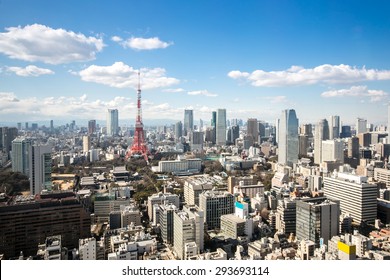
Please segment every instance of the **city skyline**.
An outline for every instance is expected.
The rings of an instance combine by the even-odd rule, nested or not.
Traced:
[[[385,58],[389,56],[390,20],[386,14],[390,4],[380,1],[366,3],[322,1],[308,2],[283,1],[278,3],[251,1],[242,2],[200,1],[185,3],[174,1],[120,1],[114,6],[100,2],[84,1],[80,3],[73,1],[49,5],[44,1],[27,2],[17,1],[1,1],[0,6],[0,117],[2,122],[28,122],[63,119],[104,120],[108,109],[119,109],[121,124],[125,120],[132,124],[136,113],[136,91],[139,69],[141,74],[143,117],[147,119],[162,119],[183,120],[184,109],[194,110],[194,121],[201,119],[209,121],[213,111],[226,107],[227,119],[238,118],[242,119],[255,118],[273,123],[284,109],[291,108],[297,112],[301,123],[313,123],[337,114],[343,124],[354,124],[357,117],[366,119],[367,123],[386,124],[390,87],[390,67]]]

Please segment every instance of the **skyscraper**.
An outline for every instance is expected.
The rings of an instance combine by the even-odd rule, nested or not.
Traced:
[[[12,141],[12,150],[11,154],[12,166],[12,171],[15,172],[20,172],[26,175],[27,176],[29,176],[29,165],[30,167],[29,158],[29,153],[32,143],[31,139],[19,138],[17,138]]]
[[[52,165],[51,153],[52,147],[48,145],[34,145],[30,146],[29,157],[29,164],[30,190],[31,195],[39,194],[43,189],[50,189],[52,184],[51,179],[51,163]]]
[[[356,132],[356,135],[360,135],[358,134],[363,133],[367,132],[367,120],[361,118],[357,118],[356,120],[356,124],[355,128]]]
[[[388,105],[388,118],[387,129],[388,135],[387,140],[387,144],[390,144],[390,105]]]
[[[225,145],[226,143],[226,109],[218,109],[217,112],[216,131],[216,144],[219,145]]]
[[[89,135],[85,135],[87,136],[83,136],[83,153],[88,153],[88,152],[91,148],[91,140]]]
[[[321,119],[318,123],[315,128],[314,149],[314,163],[317,164],[321,164],[322,160],[322,141],[324,140],[328,140],[329,138],[329,128],[328,121],[325,119]]]
[[[299,122],[296,116],[296,113],[294,109],[288,109],[282,111],[282,113],[279,125],[279,143],[278,147],[279,153],[278,158],[278,162],[285,165],[292,166],[293,164],[298,162],[299,143],[298,142],[298,124]]]
[[[338,116],[331,116],[330,119],[329,136],[329,138],[330,140],[341,137],[340,136],[340,117]]]
[[[321,154],[322,161],[333,161],[337,162],[344,163],[344,144],[342,141],[334,139],[330,139],[332,140],[328,140],[322,141],[322,156]]]
[[[16,127],[0,127],[0,150],[3,149],[3,150],[7,155],[7,159],[9,156],[9,152],[11,151],[12,147],[12,141],[17,137],[18,133],[18,131]]]
[[[211,125],[212,127],[216,127],[216,117],[217,113],[218,112],[214,111],[212,113]]]
[[[247,122],[247,136],[252,138],[254,143],[258,142],[259,130],[258,120],[255,118],[249,118]]]
[[[235,144],[235,141],[238,137],[239,139],[239,126],[237,125],[232,125],[228,130],[227,138],[227,142],[231,144]]]
[[[94,134],[96,131],[96,120],[89,120],[88,125],[88,134]]]
[[[184,113],[184,136],[188,136],[189,132],[191,132],[193,129],[193,110],[185,110]]]
[[[111,136],[115,136],[117,135],[119,130],[118,117],[118,110],[116,109],[108,109],[107,114],[107,135]]]
[[[183,129],[183,125],[181,121],[180,121],[176,123],[175,126],[175,140],[178,141],[182,135]]]

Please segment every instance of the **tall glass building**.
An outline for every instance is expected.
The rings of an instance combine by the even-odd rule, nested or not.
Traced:
[[[216,132],[216,144],[219,145],[226,145],[226,109],[218,109],[217,112]]]
[[[193,110],[185,110],[184,115],[184,136],[188,136],[188,133],[192,131],[193,129]]]
[[[118,111],[117,109],[108,109],[107,116],[107,135],[112,136],[114,136],[118,134],[119,130]]]
[[[298,132],[299,122],[296,116],[296,113],[294,109],[288,109],[282,111],[282,113],[279,124],[279,145],[278,147],[279,151],[278,158],[278,162],[285,165],[292,166],[293,164],[298,162],[299,143],[298,138]]]

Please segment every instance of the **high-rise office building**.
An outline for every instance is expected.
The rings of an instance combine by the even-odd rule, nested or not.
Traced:
[[[96,120],[89,120],[88,125],[88,134],[92,134],[96,133]]]
[[[302,124],[299,129],[299,133],[303,135],[307,135],[309,138],[312,137],[313,137],[312,126],[312,124]]]
[[[339,234],[339,221],[340,209],[338,201],[333,201],[323,197],[318,197],[316,198],[312,198],[297,200],[296,205],[296,235],[299,240],[312,240],[318,248],[321,244],[328,244],[328,240]]]
[[[359,151],[359,138],[354,136],[348,139],[348,157],[350,158],[354,158],[359,159],[360,154]]]
[[[30,149],[32,145],[32,141],[31,139],[21,138],[17,138],[12,141],[12,150],[11,155],[12,167],[12,171],[15,172],[20,172],[27,176],[29,176],[30,157],[29,156]]]
[[[118,110],[116,109],[108,109],[107,114],[107,135],[110,136],[114,136],[118,135],[119,129]]]
[[[290,199],[291,198],[286,198],[284,199],[278,200],[278,203],[276,217],[276,229],[283,232],[288,235],[292,233],[295,234],[296,230],[296,200]]]
[[[175,140],[178,141],[183,134],[183,125],[181,121],[178,121],[175,125]]]
[[[299,134],[299,153],[297,153],[301,156],[307,156],[307,154],[309,146],[308,136],[306,135],[301,134],[300,136]]]
[[[355,135],[360,135],[358,134],[363,133],[367,132],[367,121],[366,119],[358,118],[357,117],[356,122],[355,128],[356,132]]]
[[[191,256],[187,255],[186,245],[194,242],[196,245],[195,253],[198,254],[202,252],[204,247],[204,212],[196,206],[187,205],[183,206],[183,210],[174,213],[174,250],[177,254],[178,258],[184,260]]]
[[[329,128],[328,121],[325,119],[321,119],[318,123],[315,128],[314,149],[314,163],[317,164],[321,164],[322,162],[322,141],[324,140],[328,140],[329,138]]]
[[[388,105],[388,116],[387,129],[388,135],[387,140],[387,144],[390,144],[390,105]]]
[[[50,132],[54,132],[54,124],[53,120],[50,120]]]
[[[18,131],[16,127],[0,127],[0,150],[2,149],[7,155],[7,159],[9,156],[9,154],[12,149],[12,141],[17,137],[18,133]]]
[[[321,157],[323,162],[328,161],[344,163],[344,144],[341,140],[331,139],[333,140],[328,140],[322,141],[322,146],[321,150],[322,154]]]
[[[159,220],[161,235],[161,237],[164,243],[172,245],[174,240],[174,213],[178,211],[178,209],[175,205],[171,204],[162,204],[160,205],[159,206]]]
[[[203,132],[195,131],[194,131],[190,134],[192,134],[190,143],[191,147],[191,151],[195,151],[199,153],[203,152],[204,134]]]
[[[330,140],[335,139],[340,137],[340,117],[338,116],[332,116],[330,117],[329,132],[329,138]]]
[[[199,208],[204,211],[205,224],[209,230],[215,229],[219,229],[221,220],[220,219],[222,215],[230,214],[234,212],[234,196],[230,193],[226,191],[218,191],[210,190],[204,192],[199,195]]]
[[[91,148],[91,140],[89,135],[85,135],[84,137],[83,135],[83,153],[88,153],[88,152]]]
[[[233,125],[228,129],[227,138],[227,142],[231,144],[235,144],[236,139],[240,138],[239,137],[239,126],[237,125]]]
[[[341,131],[340,138],[347,138],[352,136],[351,130],[351,126],[342,126]]]
[[[218,109],[217,112],[216,132],[216,144],[219,145],[225,145],[226,143],[226,109]]]
[[[325,196],[331,199],[340,201],[340,209],[342,214],[346,214],[349,213],[355,222],[359,224],[363,221],[373,224],[377,215],[377,195],[378,189],[376,184],[371,184],[367,183],[367,177],[354,175],[349,173],[334,172],[331,177],[324,177],[323,179],[324,188],[323,188]]]
[[[258,142],[259,133],[259,129],[258,120],[255,118],[249,118],[247,122],[247,136],[252,138],[254,143]]]
[[[285,165],[292,166],[293,164],[298,162],[299,143],[298,142],[298,120],[296,116],[296,113],[294,109],[288,109],[282,111],[279,127],[278,162]]]
[[[266,128],[268,128],[268,124],[262,121],[258,121],[258,127],[259,135],[258,140],[259,138],[259,145],[262,141],[261,140],[261,137],[269,137],[266,132]]]
[[[191,131],[193,131],[193,125],[194,127],[193,120],[193,110],[189,110],[187,108],[184,112],[184,136],[188,136]]]
[[[211,126],[213,130],[212,139],[211,141],[214,145],[216,142],[216,128],[217,112],[215,111],[212,112]]]
[[[52,147],[48,145],[31,145],[29,152],[29,166],[30,188],[30,193],[33,195],[39,194],[42,190],[46,189],[50,189],[52,184],[51,177],[51,168],[52,162],[51,153]]]

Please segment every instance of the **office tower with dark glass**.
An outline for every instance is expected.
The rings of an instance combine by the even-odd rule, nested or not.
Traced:
[[[247,122],[247,136],[252,138],[254,143],[258,142],[259,130],[258,120],[255,118],[249,118]]]
[[[279,149],[278,161],[280,164],[287,165],[292,167],[293,164],[298,162],[299,143],[298,142],[298,130],[299,122],[296,116],[296,113],[294,109],[288,109],[282,111],[282,113],[279,124],[279,140],[278,151]]]
[[[89,120],[88,125],[88,134],[92,134],[96,133],[96,120]]]
[[[187,108],[184,112],[184,136],[188,136],[189,132],[191,132],[193,129],[194,124],[193,123],[193,110],[189,110]]]
[[[183,135],[183,125],[181,121],[180,121],[175,124],[175,140],[178,141]]]
[[[339,234],[339,219],[340,211],[339,202],[330,200],[324,197],[318,197],[316,198],[312,198],[297,200],[296,205],[296,236],[301,240],[307,239],[313,241],[318,248],[321,244],[321,242],[326,245],[331,238]]]
[[[117,135],[119,130],[118,117],[118,110],[116,109],[108,109],[107,114],[107,135],[110,136],[115,136]]]

